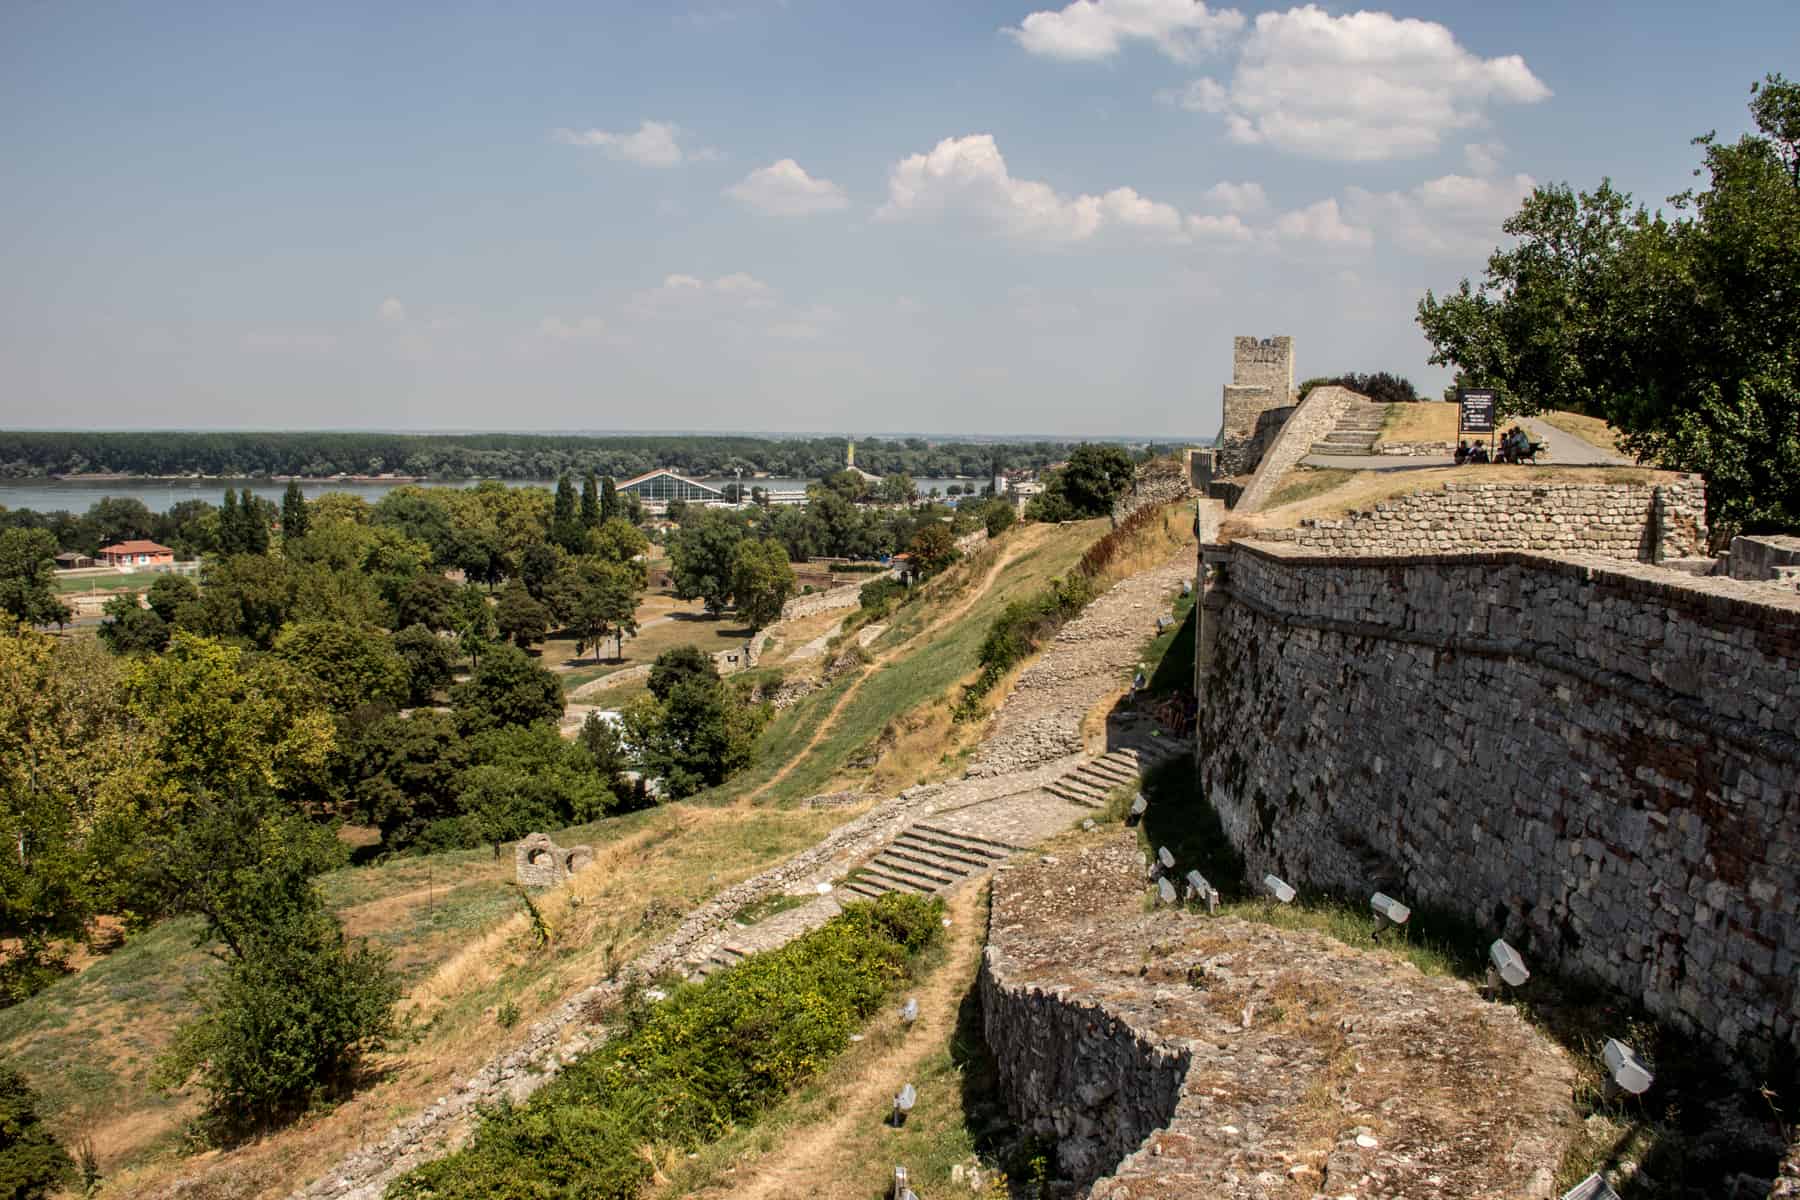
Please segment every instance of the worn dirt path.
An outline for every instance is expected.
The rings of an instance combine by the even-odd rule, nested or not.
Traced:
[[[973,978],[976,953],[983,930],[977,915],[981,884],[961,886],[948,896],[948,915],[952,921],[947,957],[916,995],[920,1011],[916,1024],[904,1039],[866,1065],[852,1086],[831,1093],[829,1107],[837,1116],[786,1138],[760,1163],[740,1164],[727,1189],[708,1189],[702,1196],[729,1194],[733,1200],[774,1200],[792,1197],[866,1196],[868,1181],[859,1179],[861,1186],[846,1181],[845,1143],[857,1122],[865,1122],[894,1089],[894,1081],[911,1078],[917,1065],[942,1048],[955,1028],[960,1004]],[[891,1012],[884,1019],[898,1020]]]
[[[826,736],[849,701],[891,660],[905,652],[921,638],[927,637],[968,612],[991,588],[1002,570],[1042,541],[1041,530],[1047,527],[1038,525],[1024,531],[1025,535],[1013,539],[1007,550],[998,557],[980,581],[964,599],[929,623],[911,638],[876,657],[823,717],[811,737],[776,774],[740,799],[738,803],[747,804],[764,795],[797,768]]]

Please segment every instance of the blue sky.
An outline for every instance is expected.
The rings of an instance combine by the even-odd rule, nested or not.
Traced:
[[[66,428],[721,429],[1196,437],[1215,433],[1233,334],[1293,334],[1301,374],[1389,369],[1441,388],[1411,317],[1420,294],[1478,272],[1503,220],[1533,183],[1614,181],[1648,203],[1691,185],[1696,133],[1742,131],[1750,81],[1799,64],[1800,5],[1447,4],[1385,10],[1207,5],[1194,0],[873,4],[791,0],[701,0],[693,5],[108,4],[13,2],[0,11],[0,424]]]

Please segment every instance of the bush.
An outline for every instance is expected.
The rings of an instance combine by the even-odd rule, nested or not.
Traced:
[[[648,690],[660,701],[666,701],[676,685],[694,678],[717,680],[719,676],[714,659],[697,645],[685,644],[661,652],[652,664],[648,680]]]
[[[1016,523],[1017,515],[1012,504],[1004,500],[994,499],[983,506],[982,512],[986,531],[990,539],[998,537]]]
[[[1348,373],[1337,377],[1318,377],[1303,381],[1297,393],[1302,401],[1314,388],[1322,386],[1341,386],[1365,396],[1376,403],[1414,402],[1420,399],[1412,383],[1404,378],[1384,371],[1371,374]]]
[[[612,1039],[574,1064],[523,1104],[492,1111],[465,1149],[412,1171],[389,1187],[392,1200],[509,1200],[513,1197],[578,1195],[599,1200],[636,1200],[664,1153],[690,1150],[754,1119],[801,1084],[847,1046],[850,1036],[909,975],[910,960],[940,934],[941,900],[893,893],[868,904],[853,904],[825,926],[697,985],[682,987],[661,1004],[633,1006]]]
[[[75,1166],[69,1156],[42,1122],[36,1110],[37,1098],[21,1074],[0,1062],[0,1196],[13,1200],[39,1200],[73,1178]]]
[[[884,577],[864,585],[859,591],[859,601],[861,608],[870,612],[875,620],[885,615],[909,591],[905,585],[892,577]]]

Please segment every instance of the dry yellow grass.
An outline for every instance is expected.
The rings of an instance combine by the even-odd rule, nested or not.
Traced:
[[[1543,413],[1541,418],[1549,424],[1596,447],[1630,457],[1619,443],[1620,432],[1602,419],[1572,412],[1558,410]]]
[[[1374,445],[1416,442],[1455,442],[1457,438],[1458,408],[1457,404],[1438,401],[1388,404],[1383,425]]]

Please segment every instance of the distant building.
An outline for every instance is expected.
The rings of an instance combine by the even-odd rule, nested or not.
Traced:
[[[666,504],[673,500],[704,504],[723,504],[727,500],[722,490],[688,478],[666,469],[658,469],[617,484],[619,493],[631,493],[647,504]]]
[[[846,464],[845,471],[856,475],[866,482],[873,484],[880,482],[881,477],[856,466],[854,456],[854,440],[847,442]]]
[[[1022,481],[1011,484],[1006,498],[1013,504],[1015,508],[1022,512],[1031,500],[1042,494],[1046,487],[1043,483],[1035,481]]]
[[[148,540],[130,540],[99,549],[98,556],[102,565],[117,566],[147,566],[168,565],[174,563],[174,551],[170,548]]]
[[[75,552],[65,552],[55,555],[53,560],[57,569],[73,569],[94,567],[96,563],[94,558]]]

